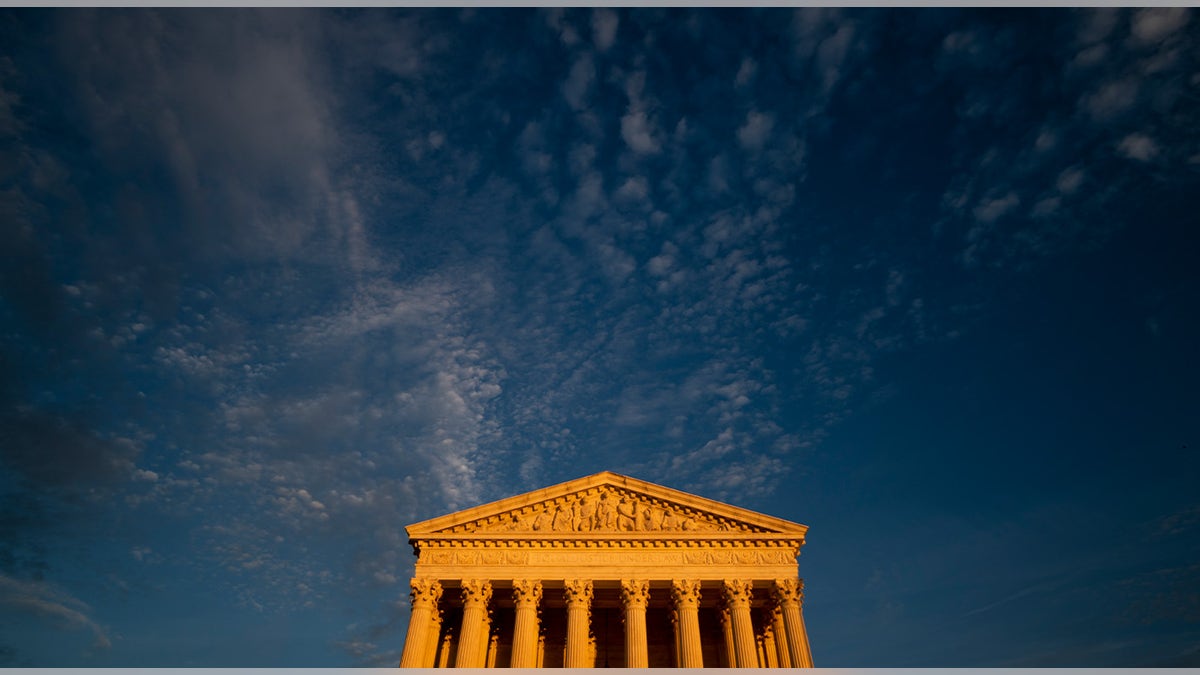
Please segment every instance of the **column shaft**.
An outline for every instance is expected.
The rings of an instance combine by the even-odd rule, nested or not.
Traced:
[[[675,668],[682,668],[682,662],[679,613],[677,609],[672,607],[670,611],[670,617],[672,633],[672,646],[673,664]]]
[[[485,663],[485,667],[490,668],[497,668],[496,661],[498,651],[499,635],[495,634],[492,634],[489,640]]]
[[[735,651],[737,658],[737,668],[753,668],[758,666],[756,642],[750,612],[750,603],[752,595],[752,580],[724,580],[725,599],[731,614]]]
[[[590,667],[589,657],[590,605],[593,595],[593,588],[590,580],[566,580],[564,584],[564,595],[566,600],[568,617],[566,647],[564,659],[564,667],[573,668]]]
[[[784,624],[782,609],[776,601],[770,611],[770,616],[772,629],[779,666],[785,668],[792,668]]]
[[[622,580],[621,587],[624,615],[625,643],[625,666],[631,668],[648,668],[648,649],[645,614],[649,596],[649,583],[644,580]]]
[[[737,661],[736,650],[733,635],[731,610],[724,602],[720,608],[720,620],[724,641],[724,651],[727,667],[733,668],[737,666]]]
[[[437,649],[440,643],[440,635],[443,618],[442,617],[442,612],[434,610],[428,637],[427,650],[424,656],[423,667],[433,667],[436,662]]]
[[[431,579],[413,578],[410,583],[411,589],[412,611],[404,648],[399,667],[427,667],[425,660],[434,615],[437,611],[437,603],[441,596],[442,588],[438,581]]]
[[[678,617],[678,648],[680,667],[689,668],[703,668],[703,660],[698,617],[698,608],[700,597],[700,582],[696,580],[672,580],[672,593]]]
[[[538,645],[539,633],[538,606],[542,597],[542,586],[540,582],[527,580],[513,580],[513,596],[515,607],[515,621],[513,637],[511,667],[516,668],[532,668],[538,666]]]
[[[768,626],[763,633],[763,641],[764,653],[762,666],[769,668],[778,668],[780,665],[777,656],[777,650],[772,629]]]
[[[774,582],[773,592],[782,610],[784,626],[790,661],[793,667],[814,667],[802,615],[803,581],[796,579],[779,579]]]
[[[482,668],[487,644],[488,627],[487,606],[491,598],[492,588],[488,581],[475,579],[462,581],[463,617],[454,667],[465,668]]]

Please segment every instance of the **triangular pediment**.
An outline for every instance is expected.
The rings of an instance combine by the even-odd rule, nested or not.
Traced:
[[[782,534],[804,537],[806,526],[614,473],[603,472],[597,474],[417,523],[406,528],[410,538],[473,535],[499,535],[544,537],[608,535],[627,536],[647,535],[744,534]]]

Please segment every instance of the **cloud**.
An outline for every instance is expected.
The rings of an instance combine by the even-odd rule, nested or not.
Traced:
[[[66,414],[22,406],[0,417],[0,459],[11,470],[31,481],[41,489],[83,494],[97,488],[110,487],[132,475],[135,460],[141,451],[139,442],[130,438],[102,435],[79,418]]]
[[[978,221],[985,223],[992,223],[1010,212],[1020,204],[1020,199],[1014,191],[1002,196],[982,200],[974,209],[973,214]]]
[[[753,80],[757,71],[757,62],[752,58],[747,56],[743,58],[735,78],[735,86],[740,88],[749,85]]]
[[[628,147],[636,153],[643,155],[657,154],[661,147],[654,128],[645,111],[632,108],[621,118],[621,135]]]
[[[582,110],[586,107],[588,91],[595,76],[595,70],[592,57],[586,53],[579,56],[572,66],[567,80],[563,84],[562,89],[564,97],[572,108],[576,110]]]
[[[1145,45],[1151,45],[1159,43],[1168,38],[1188,23],[1190,16],[1190,10],[1185,7],[1154,7],[1140,10],[1134,14],[1131,23],[1131,32],[1136,41]]]
[[[1125,77],[1106,82],[1090,93],[1081,98],[1081,106],[1094,118],[1101,121],[1108,121],[1131,109],[1137,101],[1140,90],[1138,80],[1133,77]]]
[[[323,51],[315,14],[265,12],[190,15],[187,21],[175,21],[158,12],[69,14],[61,29],[69,63],[77,64],[75,84],[87,106],[92,134],[113,170],[166,172],[185,208],[179,231],[203,254],[231,250],[249,258],[322,258],[339,251],[341,261],[359,268],[370,263],[361,258],[363,230],[356,219],[355,196],[333,179],[347,146],[334,115],[330,76],[313,56]],[[143,190],[137,197],[143,206],[160,204],[162,198]],[[143,34],[148,39],[134,42],[117,39],[116,35]]]
[[[1124,137],[1117,145],[1117,151],[1124,157],[1142,162],[1149,162],[1156,158],[1160,152],[1159,146],[1154,139],[1143,133],[1137,132]]]
[[[92,610],[89,606],[58,588],[45,582],[37,581],[23,581],[0,573],[0,605],[21,613],[49,621],[63,629],[70,630],[85,629],[93,634],[93,648],[106,649],[111,648],[111,641],[107,633],[89,614]]]
[[[606,51],[614,44],[619,23],[619,17],[616,12],[606,8],[599,8],[592,11],[591,21],[593,36],[593,41],[597,49],[602,52]]]
[[[756,111],[750,111],[747,115],[746,120],[736,133],[740,146],[749,151],[760,151],[770,136],[774,123],[774,116],[769,113],[763,113]]]

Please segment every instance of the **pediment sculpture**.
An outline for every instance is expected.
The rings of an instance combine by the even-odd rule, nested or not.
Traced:
[[[456,525],[449,529],[449,533],[563,533],[716,532],[760,532],[764,530],[749,525],[618,488],[602,486]]]

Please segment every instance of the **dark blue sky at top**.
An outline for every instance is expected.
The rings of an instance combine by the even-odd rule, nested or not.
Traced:
[[[412,559],[404,524],[607,469],[810,525],[800,569],[815,660],[821,666],[1115,666],[1200,664],[1200,561],[1197,183],[1200,176],[1200,22],[1191,10],[690,10],[4,11],[0,22],[0,666],[394,666],[403,642]]]

